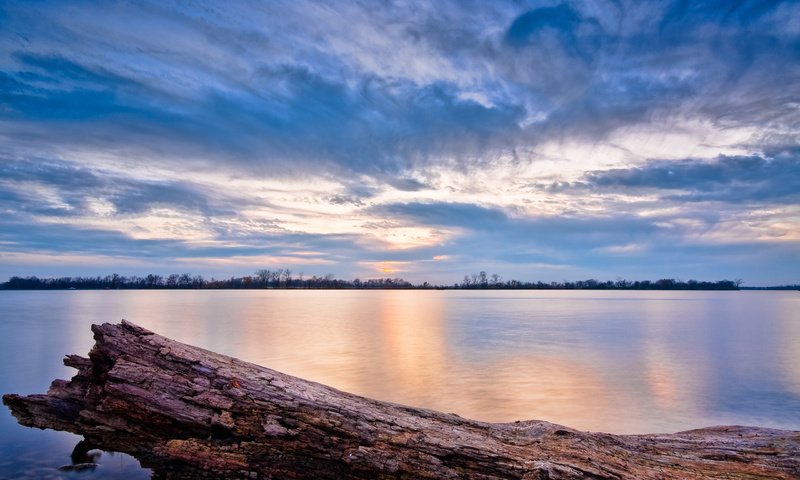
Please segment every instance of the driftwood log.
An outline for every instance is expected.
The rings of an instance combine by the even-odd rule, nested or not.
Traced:
[[[154,469],[154,478],[169,478],[372,479],[579,479],[800,478],[800,432],[736,426],[707,428],[666,435],[617,435],[583,432],[541,421],[525,421],[495,424],[469,420],[458,416],[367,399],[160,336],[123,320],[122,324],[93,325],[96,344],[86,358],[70,354],[63,362],[79,371],[70,381],[55,380],[46,395],[4,395],[2,399],[22,425],[70,431],[84,436],[86,445],[133,454],[146,466]]]

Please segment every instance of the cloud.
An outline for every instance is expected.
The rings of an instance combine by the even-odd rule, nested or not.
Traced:
[[[479,167],[483,158],[519,148],[529,149],[546,140],[568,137],[602,139],[612,132],[647,121],[698,114],[724,125],[773,122],[759,140],[772,141],[794,116],[786,103],[769,101],[778,95],[788,99],[799,92],[791,75],[768,74],[794,57],[792,36],[775,16],[791,14],[791,5],[779,2],[765,6],[704,6],[690,9],[679,2],[667,7],[649,3],[591,5],[562,3],[521,12],[511,4],[474,5],[472,10],[445,3],[433,9],[393,5],[377,13],[353,4],[338,14],[313,2],[287,6],[266,6],[243,2],[232,4],[224,14],[210,15],[189,7],[172,8],[146,3],[121,6],[118,15],[84,5],[67,16],[44,4],[29,10],[6,6],[5,25],[29,41],[6,43],[3,63],[5,119],[13,121],[15,133],[34,137],[36,142],[68,144],[78,139],[105,148],[127,144],[132,148],[177,154],[213,156],[252,172],[265,168],[277,173],[291,160],[293,169],[339,168],[372,174],[398,172],[444,159]],[[65,127],[63,136],[20,121],[39,120]],[[96,26],[104,41],[91,43],[84,31]],[[150,35],[136,35],[126,18],[134,18]],[[293,21],[294,31],[275,21],[276,17]],[[422,75],[414,69],[427,64],[436,66]],[[57,44],[44,31],[45,27],[60,38]],[[313,42],[315,31],[330,41]],[[346,33],[355,39],[349,43],[336,36]]]
[[[800,200],[800,158],[795,150],[786,154],[767,157],[759,155],[745,156],[720,156],[713,160],[651,161],[639,167],[588,172],[578,185],[598,190],[605,190],[633,194],[640,190],[653,190],[667,200],[686,202],[715,201],[730,203],[768,203],[797,204]]]
[[[331,204],[338,205],[345,205],[349,204],[357,206],[361,206],[365,204],[359,199],[359,198],[347,195],[334,195],[330,197],[329,196],[328,200]]]
[[[338,256],[350,255],[359,250],[358,239],[349,235],[319,235],[263,229],[256,233],[244,234],[219,231],[214,242],[198,242],[178,236],[174,238],[136,238],[125,232],[71,224],[30,222],[26,217],[13,218],[4,218],[0,223],[0,244],[5,252],[57,255],[73,254],[145,259],[152,262],[161,259],[197,259],[206,262],[211,259],[223,259],[233,257],[248,257],[255,258],[269,256],[293,259],[297,263],[307,263],[308,256],[297,252],[320,252],[314,259],[320,262],[335,263]],[[208,263],[199,263],[196,267],[208,269]]]
[[[532,40],[533,35],[540,32],[545,29],[550,28],[558,32],[566,35],[572,38],[573,32],[580,26],[581,20],[580,15],[567,4],[561,4],[553,7],[547,7],[535,9],[525,13],[516,18],[507,31],[506,36],[509,41],[516,44],[530,44]]]
[[[164,181],[146,181],[94,171],[71,162],[41,158],[20,160],[6,157],[0,160],[0,192],[5,195],[0,200],[7,202],[6,208],[16,211],[28,211],[28,213],[72,216],[90,214],[95,203],[106,202],[111,212],[122,215],[141,213],[160,207],[201,213],[205,215],[220,214],[230,214],[235,211],[233,203],[224,204],[219,198],[212,199],[199,187],[186,182]]]
[[[412,178],[391,178],[387,180],[390,185],[399,190],[409,192],[413,192],[422,190],[430,187],[422,182]]]
[[[461,265],[461,272],[483,270],[500,272],[507,278],[548,278],[613,277],[646,278],[656,272],[669,271],[671,276],[687,278],[705,278],[711,271],[722,277],[743,277],[742,272],[755,262],[767,270],[787,274],[789,270],[779,260],[800,248],[796,240],[782,241],[777,236],[772,240],[759,237],[772,221],[768,217],[759,219],[752,216],[747,220],[753,230],[743,229],[738,212],[666,208],[658,213],[650,212],[646,215],[620,212],[585,213],[568,215],[517,216],[495,207],[447,203],[412,203],[381,206],[379,211],[388,217],[443,228],[456,228],[459,233],[456,240],[441,248],[452,257],[451,265]],[[766,276],[751,271],[749,282],[765,281]]]
[[[619,215],[514,217],[498,208],[469,204],[439,202],[423,203],[417,203],[393,204],[376,207],[373,211],[392,218],[399,218],[412,223],[444,227],[456,227],[465,232],[459,242],[464,251],[481,251],[484,256],[501,257],[514,254],[507,247],[512,245],[514,249],[537,250],[537,259],[541,260],[541,254],[546,251],[574,248],[595,248],[667,233],[663,224],[666,218],[647,218]]]
[[[4,2],[0,12],[0,126],[0,209],[5,216],[0,251],[124,255],[126,251],[149,258],[242,258],[250,252],[263,258],[290,258],[290,249],[320,251],[340,275],[383,262],[402,262],[408,273],[461,277],[463,270],[497,267],[506,279],[536,266],[555,265],[563,275],[610,271],[707,271],[709,257],[760,275],[764,268],[785,271],[779,260],[797,244],[799,172],[796,134],[800,131],[797,2],[713,2],[547,1],[528,6],[515,1],[364,4],[353,2],[332,7],[317,1],[164,4],[145,0],[102,9],[90,2]],[[743,258],[759,258],[748,268]],[[437,255],[447,260],[424,263]]]
[[[472,228],[493,228],[507,222],[508,218],[502,211],[488,207],[465,203],[431,202],[431,203],[411,202],[413,203],[391,204],[383,205],[373,208],[373,212],[379,215],[394,218],[401,218],[426,225],[449,226],[454,226]]]
[[[201,150],[250,170],[265,165],[274,170],[292,160],[290,172],[315,168],[348,170],[376,174],[398,172],[438,155],[473,158],[486,146],[513,132],[521,110],[513,105],[486,106],[461,98],[452,86],[441,82],[422,86],[400,79],[387,80],[363,76],[350,86],[341,79],[330,79],[304,66],[255,64],[252,76],[255,85],[268,85],[273,91],[263,92],[247,88],[205,88],[190,99],[168,95],[169,86],[155,86],[126,72],[118,74],[57,55],[37,55],[15,52],[10,56],[20,67],[3,73],[14,89],[0,98],[5,106],[5,119],[14,121],[19,133],[45,143],[74,144],[78,139],[104,149],[111,145],[129,144],[137,151],[197,152]],[[42,120],[52,125],[66,124],[63,134],[42,131],[36,126],[22,121]],[[400,189],[422,187],[409,178],[393,182]],[[142,137],[152,139],[154,143],[141,143]]]
[[[507,30],[505,38],[508,43],[516,47],[533,46],[539,50],[543,46],[560,48],[563,53],[578,60],[590,61],[601,46],[603,41],[607,36],[598,21],[593,18],[584,17],[570,6],[564,3],[551,7],[538,8],[527,12],[516,18]]]
[[[46,55],[15,51],[11,56],[19,66],[18,70],[4,72],[4,76],[13,82],[13,88],[5,91],[0,98],[6,108],[5,117],[28,120],[65,121],[81,121],[112,116],[148,114],[145,105],[137,104],[132,97],[153,96],[153,92],[148,92],[146,86],[134,80],[107,71],[100,67],[82,65],[58,54]]]

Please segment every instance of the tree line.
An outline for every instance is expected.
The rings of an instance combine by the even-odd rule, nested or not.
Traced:
[[[575,290],[579,289],[600,290],[732,290],[739,290],[742,283],[741,279],[732,280],[704,281],[693,280],[683,281],[670,278],[655,280],[632,281],[624,279],[601,281],[593,279],[574,281],[566,281],[545,283],[540,281],[534,282],[524,282],[516,280],[503,281],[498,274],[487,275],[485,271],[481,272],[469,275],[465,275],[461,283],[454,286],[454,288],[469,289],[534,289],[539,290],[560,289]]]
[[[427,283],[413,284],[401,278],[354,279],[350,280],[338,279],[332,274],[307,277],[301,273],[295,276],[289,269],[261,269],[250,275],[219,280],[186,273],[165,275],[125,276],[115,273],[107,276],[40,278],[35,276],[23,277],[15,276],[0,285],[1,289],[18,290],[163,289],[377,289],[498,289],[521,290],[587,289],[592,290],[739,290],[742,280],[699,281],[695,280],[682,281],[670,278],[655,280],[631,281],[623,279],[612,281],[587,280],[552,282],[527,282],[515,280],[504,281],[500,275],[494,274],[489,275],[484,271],[464,276],[462,282],[449,285],[438,285]]]
[[[416,288],[411,283],[399,278],[385,278],[362,280],[358,279],[350,280],[337,279],[333,274],[305,277],[302,273],[294,277],[289,269],[280,269],[273,271],[261,269],[251,275],[223,279],[206,279],[201,275],[192,275],[188,273],[165,275],[149,274],[145,276],[124,276],[115,273],[107,276],[42,278],[34,276],[24,277],[15,276],[0,285],[0,288],[8,290],[60,290],[77,289],[81,290],[100,289],[262,289],[266,288],[327,289],[361,288],[368,289],[393,288]]]

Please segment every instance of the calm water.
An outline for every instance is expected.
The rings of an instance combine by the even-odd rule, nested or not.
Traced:
[[[800,429],[800,292],[700,292],[304,291],[63,291],[55,292],[0,292],[0,393],[44,393],[53,378],[69,378],[74,371],[60,365],[64,353],[86,354],[93,343],[88,326],[125,318],[167,336],[365,396],[446,411],[486,421],[541,419],[582,429],[620,433],[670,432],[718,424],[741,424]],[[0,478],[149,478],[149,472],[139,468],[136,460],[121,454],[103,453],[96,472],[62,473],[55,469],[69,463],[69,453],[80,438],[71,434],[22,428],[4,407],[0,416]]]

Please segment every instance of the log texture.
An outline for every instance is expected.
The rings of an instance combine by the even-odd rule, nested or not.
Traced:
[[[87,358],[69,354],[63,362],[79,371],[70,381],[55,380],[46,395],[3,395],[3,401],[22,425],[63,430],[83,435],[90,446],[129,453],[154,470],[156,478],[194,478],[200,476],[219,478],[322,479],[587,479],[800,478],[800,432],[736,426],[716,427],[665,435],[616,435],[583,432],[537,420],[495,424],[465,419],[458,416],[367,399],[160,336],[123,320],[121,324],[92,326],[96,343]]]

